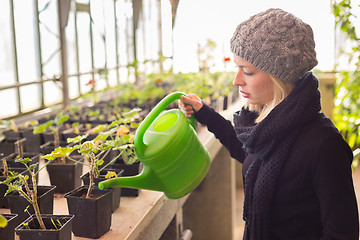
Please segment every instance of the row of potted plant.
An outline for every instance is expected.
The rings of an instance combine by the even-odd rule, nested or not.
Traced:
[[[70,162],[80,165],[87,165],[90,170],[88,174],[83,175],[84,186],[78,187],[64,195],[68,200],[69,213],[74,216],[61,216],[60,220],[55,216],[51,216],[51,221],[61,221],[66,219],[73,222],[70,228],[76,236],[92,238],[97,238],[109,231],[111,224],[111,213],[119,206],[120,196],[119,189],[111,189],[103,190],[97,189],[94,185],[101,180],[102,177],[112,177],[121,175],[123,171],[118,165],[114,164],[119,158],[128,162],[137,162],[132,143],[134,135],[130,133],[130,128],[134,131],[139,123],[134,121],[139,114],[139,109],[132,109],[134,110],[122,114],[123,118],[114,121],[100,132],[91,140],[87,140],[89,134],[79,135],[73,138],[67,138],[67,146],[60,146],[59,142],[53,145],[53,150],[48,153],[43,152],[41,158],[47,161],[39,170],[39,161],[34,162],[29,158],[18,157],[14,162],[21,163],[26,167],[28,175],[23,172],[15,172],[13,168],[8,172],[2,184],[8,187],[6,194],[9,200],[14,195],[21,195],[22,205],[18,201],[14,206],[20,206],[21,211],[19,213],[24,218],[28,212],[30,214],[35,213],[36,221],[34,216],[28,219],[26,224],[20,224],[16,230],[20,237],[26,229],[36,227],[32,222],[39,222],[42,230],[55,227],[55,225],[46,226],[47,220],[42,220],[42,216],[40,212],[44,214],[51,214],[54,206],[44,207],[43,202],[53,202],[53,195],[57,186],[38,186],[36,178],[42,169],[47,168],[51,179],[52,174],[48,167],[51,166],[62,165],[63,167],[70,166]],[[65,122],[67,118],[62,115],[58,115],[54,119],[34,127],[34,132],[39,133],[50,127],[54,136],[54,142],[58,141],[58,131],[61,124]],[[3,169],[7,169],[7,163],[11,160],[7,157],[3,159]],[[65,174],[72,171],[64,170],[60,182],[64,182],[66,178]],[[32,208],[28,208],[26,214],[21,214],[28,203],[32,204]],[[98,211],[93,212],[89,210],[96,209],[100,207],[102,208]],[[84,210],[83,214],[74,211]],[[50,201],[45,198],[45,195],[52,199]],[[17,192],[17,194],[9,194],[13,192]],[[19,221],[24,220],[19,217]],[[41,189],[45,188],[43,193]],[[43,216],[47,219],[49,216]],[[60,225],[66,225],[64,222]],[[34,208],[34,212],[30,211]],[[64,184],[68,186],[71,184]],[[90,227],[92,223],[94,226]]]
[[[14,145],[22,146],[22,150],[17,150],[15,156],[12,157],[15,163],[24,165],[25,169],[17,171],[13,165],[9,167],[8,175],[0,186],[6,185],[8,198],[15,192],[25,200],[25,205],[31,203],[32,208],[22,207],[22,216],[34,213],[26,224],[20,224],[17,229],[20,235],[29,228],[42,226],[53,231],[68,226],[76,236],[92,238],[97,238],[109,231],[111,223],[111,213],[119,206],[120,196],[126,191],[137,191],[134,196],[138,196],[138,189],[118,189],[106,190],[103,197],[98,197],[103,191],[93,186],[104,178],[123,175],[136,175],[140,170],[141,166],[137,160],[132,143],[135,131],[141,120],[164,95],[176,89],[186,92],[195,92],[204,98],[208,93],[213,99],[207,98],[209,104],[220,97],[228,97],[229,93],[226,81],[217,84],[215,80],[209,80],[200,75],[182,74],[149,75],[141,90],[129,85],[122,85],[117,89],[112,89],[117,93],[112,95],[110,101],[97,102],[94,106],[78,107],[70,107],[60,114],[48,116],[28,125],[32,132],[25,137],[26,128],[18,128],[15,132],[16,125],[12,124],[11,130],[5,133],[5,139],[14,141]],[[39,203],[44,197],[37,182],[37,177],[42,169],[47,169],[52,186],[47,186],[51,196],[56,191],[62,193],[67,200],[70,215],[57,217],[47,215],[52,214],[52,206],[47,210]],[[83,185],[79,177],[67,175],[71,173],[81,173],[84,164],[90,171],[82,176]],[[33,160],[31,156],[17,153],[38,149],[37,159]],[[88,209],[94,209],[98,206],[102,206],[101,213],[108,213],[97,220],[99,213],[91,213]],[[61,177],[60,181],[53,180],[54,172],[60,172]],[[203,89],[220,87],[222,93]],[[77,180],[72,184],[67,183],[62,185],[68,178]],[[39,156],[46,162],[39,169]],[[202,79],[197,87],[193,78]],[[36,143],[42,147],[30,147],[30,143]],[[51,170],[60,165],[63,170]],[[10,159],[10,154],[4,158],[8,163]],[[110,201],[110,203],[98,203],[98,201]],[[71,165],[78,166],[78,168],[70,169]],[[20,133],[16,136],[11,136],[12,133]],[[136,107],[143,106],[143,111]],[[82,209],[83,213],[74,212]],[[34,200],[34,194],[39,197]],[[66,219],[69,223],[61,222]],[[48,145],[43,147],[44,141]],[[80,227],[85,223],[85,228]],[[24,208],[27,209],[24,215]],[[101,231],[100,226],[104,227]]]

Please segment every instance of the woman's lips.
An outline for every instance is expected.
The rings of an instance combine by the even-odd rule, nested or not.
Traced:
[[[250,94],[242,91],[239,92],[242,94],[243,98],[249,98],[250,96]]]

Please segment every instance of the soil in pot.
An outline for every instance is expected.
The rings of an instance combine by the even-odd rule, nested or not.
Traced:
[[[14,240],[15,236],[15,230],[14,232],[16,225],[17,227],[17,222],[16,220],[17,214],[2,214],[8,222],[7,226],[4,228],[0,228],[0,239],[3,240]]]
[[[111,192],[112,198],[112,212],[113,212],[118,208],[120,204],[121,194],[122,188],[118,187],[114,188],[110,188],[114,190]],[[107,171],[112,171],[116,173],[117,177],[118,177],[122,176],[123,170],[121,169],[108,169],[100,171],[100,174],[99,178],[95,178],[94,180],[95,186],[97,186],[99,182],[106,180],[105,175],[109,172]],[[81,178],[83,181],[84,185],[89,185],[89,181],[90,181],[89,177],[89,173],[85,173],[87,174],[82,175]]]
[[[94,239],[98,238],[102,236],[110,230],[111,224],[112,211],[111,200],[112,202],[111,193],[112,189],[107,189],[101,190],[96,187],[93,188],[92,193],[95,198],[85,198],[87,190],[87,186],[83,186],[70,192],[65,194],[64,196],[67,200],[68,207],[69,213],[75,215],[73,222],[73,228],[72,230],[75,236],[76,236]]]
[[[16,232],[19,236],[20,240],[72,240],[72,234],[71,232],[72,228],[72,223],[74,216],[72,215],[59,215],[41,214],[45,225],[46,229],[40,229],[40,226],[37,220],[35,215],[31,216],[24,221],[25,225],[23,224],[18,225],[15,229]]]
[[[6,196],[8,202],[11,213],[18,214],[18,218],[19,223],[20,223],[29,217],[29,214],[34,214],[34,210],[31,204],[17,192],[13,192]],[[37,186],[38,193],[38,197],[37,199],[41,214],[53,214],[54,194],[56,186]],[[24,211],[27,207],[28,212]],[[28,186],[32,189],[31,185]]]
[[[48,172],[51,185],[57,186],[56,192],[61,193],[66,193],[81,186],[81,177],[83,170],[83,164],[75,162],[65,158],[65,162],[61,161],[59,158],[54,160],[46,166]],[[80,162],[84,162],[84,158],[81,156],[71,156]]]

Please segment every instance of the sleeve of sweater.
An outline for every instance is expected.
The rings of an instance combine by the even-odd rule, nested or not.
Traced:
[[[238,139],[234,128],[231,122],[223,117],[208,105],[204,103],[203,107],[199,111],[195,113],[195,118],[202,124],[207,126],[208,130],[214,134],[217,139],[229,150],[231,156],[239,162],[243,163],[245,156],[245,152],[242,147],[242,143]]]
[[[339,137],[330,136],[320,145],[316,163],[313,169],[313,182],[315,190],[319,200],[321,211],[321,215],[323,227],[323,235],[321,239],[325,240],[336,239],[359,240],[359,222],[357,204],[352,178],[351,161],[349,158],[348,148]]]

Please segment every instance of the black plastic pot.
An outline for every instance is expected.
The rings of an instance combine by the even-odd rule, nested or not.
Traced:
[[[122,188],[118,187],[114,188],[112,188],[113,190],[111,194],[112,194],[112,212],[113,212],[118,208],[120,204],[121,194]],[[106,178],[104,177],[107,173],[109,171],[114,171],[118,177],[122,176],[123,170],[121,169],[108,169],[100,171],[100,177],[94,179],[95,186],[97,186],[99,182],[106,180]],[[89,177],[89,173],[87,173],[83,175],[82,174],[81,178],[83,181],[84,185],[89,185],[90,180]]]
[[[22,138],[22,137],[19,131],[9,130],[5,130],[2,134],[4,135],[5,139],[10,140],[18,140]]]
[[[83,169],[83,164],[72,161],[66,158],[64,163],[54,161],[46,165],[46,170],[47,169],[51,185],[57,186],[56,192],[61,193],[66,193],[81,186],[81,177]],[[73,156],[71,157],[80,162],[84,162],[84,158],[81,156]]]
[[[23,129],[21,132],[22,137],[27,139],[26,140],[25,143],[26,149],[29,153],[30,152],[40,153],[40,145],[42,145],[44,141],[43,139],[43,135],[41,134],[35,134],[34,135],[32,128],[27,129]]]
[[[3,132],[3,134],[7,140],[17,140],[25,138],[26,139],[25,143],[25,147],[28,152],[34,152],[39,153],[40,149],[41,148],[39,148],[42,143],[42,134],[33,134],[33,128],[19,128],[18,131],[8,130]]]
[[[45,225],[46,229],[41,229],[35,215],[33,215],[26,219],[23,223],[26,223],[27,227],[23,224],[21,224],[14,229],[19,236],[20,240],[72,240],[72,234],[71,232],[72,228],[72,223],[74,216],[72,215],[59,215],[41,214],[43,221]],[[54,226],[54,223],[58,223],[59,220],[61,226]]]
[[[6,192],[8,187],[6,185],[2,184],[0,184],[0,208],[8,208],[8,202],[5,196],[4,196]],[[0,177],[0,182],[4,181],[6,178],[7,177],[1,176]]]
[[[64,196],[67,200],[68,207],[69,213],[75,215],[73,222],[72,232],[76,236],[94,239],[98,238],[102,236],[110,230],[111,224],[112,211],[111,200],[112,202],[111,193],[112,189],[107,189],[101,190],[95,186],[91,192],[99,196],[96,198],[85,198],[87,190],[87,186],[83,186],[70,192],[65,194]]]
[[[8,201],[10,210],[12,214],[19,214],[17,219],[20,223],[29,217],[29,214],[34,214],[35,212],[31,204],[17,192],[13,192],[6,196]],[[54,193],[56,186],[37,186],[38,195],[37,199],[41,214],[53,214],[54,197]],[[27,208],[27,212],[23,211]],[[33,187],[30,185],[30,190]],[[29,209],[27,207],[30,205]]]
[[[16,225],[17,227],[17,223],[16,219],[18,215],[16,214],[2,214],[8,222],[7,226],[4,228],[0,228],[0,239],[3,240],[14,240],[15,236],[15,232],[14,232]]]
[[[5,157],[15,152],[15,143],[19,140],[13,139],[2,139],[0,142],[0,153],[3,153]],[[23,147],[23,151],[26,151],[26,147],[24,145]],[[26,142],[26,139],[22,140],[25,142]]]

